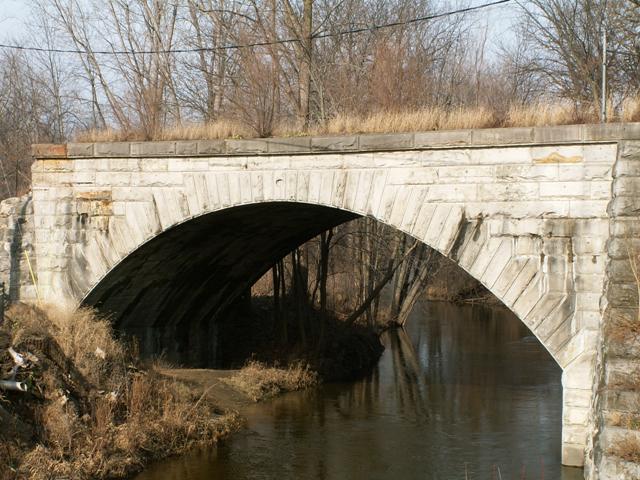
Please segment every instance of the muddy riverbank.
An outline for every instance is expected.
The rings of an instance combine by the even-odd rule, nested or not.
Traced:
[[[315,374],[301,365],[277,369],[253,363],[247,371],[166,370],[154,362],[139,360],[134,343],[116,339],[109,321],[88,310],[81,310],[71,313],[18,304],[10,309],[0,327],[0,361],[2,385],[0,393],[0,479],[45,479],[56,478],[83,479],[124,478],[143,469],[148,464],[166,457],[182,454],[196,447],[211,446],[240,427],[243,421],[236,410],[254,399],[314,385],[317,381]]]
[[[305,356],[298,350],[290,355],[270,358],[269,365],[250,358],[242,369],[220,370],[162,368],[159,362],[139,359],[135,341],[116,339],[109,320],[87,310],[64,312],[17,304],[10,309],[0,327],[0,364],[3,383],[0,393],[0,479],[41,479],[58,478],[83,479],[124,478],[165,457],[183,454],[195,447],[212,446],[243,425],[238,412],[249,404],[287,392],[313,387],[322,380],[311,364],[326,365],[324,352],[341,353],[330,361],[338,372],[352,358],[358,358],[361,364],[373,365],[379,356],[377,336],[359,327],[337,329],[337,323],[327,325],[324,349],[313,349],[313,355]]]

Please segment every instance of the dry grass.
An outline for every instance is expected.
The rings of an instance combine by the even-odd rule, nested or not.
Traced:
[[[546,126],[572,124],[595,123],[599,121],[598,113],[592,110],[578,111],[571,103],[537,103],[525,106],[512,106],[505,113],[488,107],[469,107],[449,109],[438,107],[423,108],[411,111],[385,111],[361,115],[351,114],[339,114],[329,120],[324,124],[315,126],[310,131],[304,131],[294,123],[283,123],[274,127],[274,135],[283,137],[326,134],[333,135],[365,133],[396,133],[422,131],[510,127]],[[78,134],[74,140],[78,142],[103,142],[157,140],[186,140],[240,138],[251,138],[256,136],[255,132],[249,125],[237,120],[227,119],[205,124],[190,124],[168,127],[156,135],[148,136],[139,131],[91,130]],[[640,121],[640,96],[623,101],[618,112],[609,111],[609,118],[613,121]]]
[[[561,125],[585,123],[595,123],[599,122],[598,115],[592,112],[582,113],[578,112],[573,104],[549,104],[542,103],[525,106],[513,106],[508,110],[504,122],[504,127],[538,126]]]
[[[181,140],[212,139],[243,138],[252,137],[252,130],[246,125],[234,120],[221,120],[216,122],[197,124],[185,124],[165,129],[150,138],[140,131],[133,130],[127,131],[123,131],[111,129],[95,130],[90,130],[77,134],[74,140],[78,142],[101,142],[134,141],[156,140],[160,141]]]
[[[609,449],[608,453],[630,462],[640,463],[640,440],[632,436],[627,436]]]
[[[183,452],[197,444],[210,444],[239,426],[238,415],[221,413],[208,396],[179,381],[165,377],[151,367],[145,368],[139,364],[126,346],[113,337],[108,321],[87,310],[71,313],[54,310],[50,315],[32,306],[18,305],[8,311],[9,320],[2,329],[19,351],[35,353],[40,361],[26,373],[37,388],[42,401],[35,401],[30,395],[18,394],[7,398],[10,412],[34,426],[32,443],[10,445],[0,457],[7,457],[20,478],[42,479],[57,478],[122,478],[141,468],[151,460]],[[55,343],[56,349],[39,347],[47,339]],[[9,445],[11,436],[7,436],[0,445]],[[60,364],[70,366],[69,372]]]
[[[212,139],[241,138],[252,136],[251,128],[237,121],[231,120],[222,120],[217,122],[202,124],[193,124],[171,128],[164,131],[158,136],[157,140],[179,140]]]
[[[255,402],[271,398],[285,392],[301,390],[317,385],[319,381],[317,374],[309,369],[309,367],[300,363],[292,365],[285,369],[274,367],[270,367],[260,362],[251,361],[236,374],[224,381],[237,388],[244,393]]]
[[[495,113],[485,108],[463,109],[446,110],[438,108],[429,108],[408,112],[381,112],[363,116],[351,115],[339,115],[328,121],[326,125],[317,129],[312,133],[323,134],[381,133],[379,132],[394,133],[417,131],[448,130],[457,129],[486,128],[498,126],[498,121]]]
[[[107,366],[113,366],[126,360],[127,353],[122,342],[116,340],[113,336],[113,331],[109,319],[98,316],[92,310],[82,309],[70,312],[58,309],[48,308],[48,317],[56,330],[56,338],[65,355],[90,384],[101,384],[106,387],[105,382],[112,380],[121,381],[121,378],[110,378],[109,375],[114,373],[112,368],[108,370]]]

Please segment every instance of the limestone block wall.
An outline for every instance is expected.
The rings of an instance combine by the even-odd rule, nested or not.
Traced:
[[[640,452],[640,330],[638,326],[638,293],[640,285],[632,266],[633,261],[640,267],[640,141],[627,141],[621,143],[617,160],[613,173],[612,200],[609,207],[610,221],[610,237],[607,244],[607,279],[602,304],[603,318],[594,392],[594,430],[587,463],[587,477],[591,479],[611,479],[628,480],[640,478],[640,466],[619,457],[628,449]]]
[[[11,301],[34,301],[38,298],[29,263],[36,274],[37,270],[37,260],[34,247],[34,226],[33,205],[31,195],[27,195],[23,197],[4,199],[0,204],[0,235],[2,235],[2,248],[0,252],[0,280],[5,286],[5,293]]]

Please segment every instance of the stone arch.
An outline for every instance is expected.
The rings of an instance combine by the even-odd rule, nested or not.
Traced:
[[[258,209],[262,219],[267,218],[270,210],[281,211],[280,215],[291,215],[297,208],[281,208],[288,204],[316,216],[311,223],[305,222],[303,231],[292,226],[305,218],[290,218],[278,228],[293,230],[286,238],[284,250],[273,246],[277,257],[324,230],[357,216],[368,216],[393,227],[425,243],[453,261],[479,281],[526,324],[563,368],[566,364],[562,349],[570,338],[570,325],[575,299],[567,282],[551,278],[553,258],[545,254],[545,238],[534,235],[513,235],[507,231],[517,220],[504,216],[486,217],[481,213],[469,218],[463,202],[426,201],[428,187],[396,182],[387,170],[371,172],[287,172],[282,175],[243,173],[216,173],[214,186],[211,176],[194,174],[187,177],[186,189],[152,188],[149,201],[125,204],[124,215],[110,218],[106,226],[101,223],[82,225],[79,230],[85,241],[73,244],[64,290],[73,300],[91,304],[99,302],[97,290],[111,296],[117,282],[107,280],[122,271],[128,259],[142,257],[146,248],[151,248],[165,235],[171,235],[177,243],[181,235],[193,226],[209,224],[228,227],[224,235],[231,238],[243,228],[253,230],[255,225],[232,212],[246,212],[251,217],[251,205]],[[153,262],[163,263],[162,258],[154,258]],[[564,280],[571,279],[570,271]],[[111,287],[103,287],[105,280]],[[269,256],[267,263],[276,257]],[[258,272],[262,274],[266,264]],[[130,289],[128,295],[136,295]]]
[[[571,346],[571,328],[576,296],[570,290],[571,272],[560,281],[553,278],[555,257],[546,253],[545,239],[534,236],[515,236],[509,233],[514,219],[502,218],[466,217],[464,205],[440,203],[429,204],[407,201],[393,204],[405,207],[382,206],[377,210],[346,210],[344,204],[340,207],[280,198],[250,203],[229,204],[170,222],[161,212],[176,211],[185,199],[178,195],[156,192],[153,202],[121,220],[110,222],[109,232],[98,236],[90,235],[87,243],[74,246],[72,257],[76,265],[69,268],[69,288],[86,293],[77,300],[90,305],[109,301],[128,305],[125,313],[129,319],[170,317],[175,320],[170,329],[164,325],[157,330],[165,339],[153,335],[155,324],[126,325],[126,329],[149,341],[166,346],[171,344],[182,350],[174,352],[184,358],[185,353],[199,350],[191,348],[190,339],[208,340],[215,337],[215,322],[195,322],[193,318],[210,316],[244,291],[277,259],[322,231],[359,216],[368,215],[424,242],[452,260],[484,285],[525,323],[564,370],[572,362],[572,351],[563,349]],[[179,272],[174,283],[161,275],[157,278],[150,277],[144,263],[152,255],[152,263],[162,267],[167,253],[172,252],[176,259],[188,247],[198,250],[212,232],[232,235],[231,240],[216,245],[231,262],[218,264],[215,275],[239,260],[247,266],[236,279],[238,283],[230,289],[199,273],[194,284],[185,280],[185,272]],[[111,257],[113,264],[99,277],[91,267],[97,254],[107,262],[104,246],[118,239],[124,255]],[[583,389],[572,389],[570,370],[566,370],[563,378],[566,412],[574,412],[580,398],[588,402]],[[584,436],[579,423],[565,414],[563,436],[572,435],[579,440]],[[581,458],[583,446],[576,442],[563,449],[565,459]],[[179,305],[185,295],[192,295],[196,301],[177,315],[172,315],[172,306]],[[257,237],[268,236],[275,241],[262,250],[251,239]],[[142,303],[143,289],[130,288],[136,283],[158,291]],[[240,240],[259,256],[243,255],[244,249],[234,250],[232,244]],[[155,229],[149,227],[144,237],[140,218],[156,219]],[[283,219],[274,231],[264,226],[273,224],[269,214]],[[276,231],[294,226],[290,235],[278,236]],[[420,192],[411,190],[400,195],[421,198]],[[73,277],[75,273],[84,275],[92,270],[96,277]],[[165,250],[172,242],[177,242],[180,248]],[[213,342],[205,352],[216,354]],[[128,230],[133,226],[139,229],[137,235]],[[205,362],[200,355],[191,362]],[[171,268],[177,263],[169,261],[165,268]],[[579,373],[584,373],[584,365],[579,363]],[[223,283],[234,279],[223,275]],[[83,290],[83,278],[90,287]],[[200,244],[190,243],[199,237]],[[195,256],[194,264],[203,261]]]
[[[131,144],[112,158],[101,157],[105,145],[91,146],[91,152],[60,160],[40,159],[34,164],[34,217],[39,288],[44,301],[76,305],[109,294],[109,279],[147,247],[211,219],[259,206],[288,205],[298,208],[319,208],[292,219],[288,226],[323,217],[324,227],[339,219],[367,215],[417,238],[447,256],[480,281],[531,329],[562,367],[565,402],[563,441],[565,463],[580,464],[583,459],[592,388],[594,354],[601,317],[599,307],[605,276],[606,243],[609,228],[608,205],[611,200],[611,168],[615,145],[511,146],[363,152],[282,154],[255,156],[210,155],[199,151],[194,156],[137,152],[138,145]],[[251,225],[230,224],[232,236],[241,231],[250,236]],[[135,305],[135,289],[120,288]],[[302,233],[290,243],[306,239]]]

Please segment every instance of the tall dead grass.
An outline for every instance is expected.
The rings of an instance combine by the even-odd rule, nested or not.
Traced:
[[[532,105],[522,106],[523,105],[509,107],[503,122],[503,126],[508,127],[546,126],[589,123],[598,123],[599,119],[598,114],[591,110],[583,111],[582,112],[576,109],[575,105],[567,103],[550,104],[546,103],[537,103]]]
[[[202,394],[186,384],[162,375],[152,367],[140,364],[131,350],[113,336],[108,320],[89,310],[70,312],[52,310],[50,314],[32,306],[16,305],[8,311],[8,320],[1,328],[19,351],[35,354],[39,361],[29,369],[28,376],[41,400],[37,401],[28,394],[17,394],[8,400],[9,407],[15,416],[31,424],[33,429],[33,443],[13,445],[11,461],[18,478],[43,479],[58,478],[91,479],[124,477],[141,468],[151,460],[183,452],[195,445],[212,443],[239,426],[238,414],[221,412],[206,393]],[[9,434],[0,444],[12,442]]]
[[[500,127],[522,127],[593,123],[599,123],[599,114],[593,109],[588,108],[580,110],[570,103],[547,103],[541,102],[523,106],[512,106],[503,112],[490,107],[465,107],[453,108],[431,107],[405,111],[385,111],[366,114],[339,114],[307,131],[303,130],[295,123],[282,122],[273,129],[274,135],[283,137],[326,134],[333,135],[364,133],[396,133],[421,131],[469,129]],[[258,136],[253,128],[240,120],[224,119],[215,122],[199,124],[186,124],[165,128],[152,137],[145,136],[142,132],[133,130],[121,131],[109,129],[88,131],[79,133],[74,140],[78,142],[98,142],[164,140],[187,140],[241,138],[250,138]],[[640,120],[640,97],[624,99],[617,111],[611,110],[608,114],[610,121],[634,122]]]
[[[68,359],[90,384],[107,386],[105,382],[113,381],[120,382],[124,379],[117,376],[113,378],[117,370],[124,368],[123,363],[129,360],[131,353],[134,357],[136,352],[127,352],[124,344],[114,338],[111,324],[108,318],[99,316],[93,311],[89,309],[81,309],[74,311],[67,311],[49,307],[47,315],[55,332],[55,338]]]
[[[634,97],[625,99],[622,103],[621,112],[621,120],[625,122],[640,122],[640,96]]]
[[[396,133],[415,131],[447,130],[458,129],[485,128],[498,126],[499,122],[496,113],[486,108],[476,108],[458,109],[448,110],[440,108],[427,108],[414,111],[402,112],[380,112],[361,116],[357,115],[338,115],[330,120],[323,126],[317,128],[313,133],[322,134],[381,133],[379,132]]]
[[[159,141],[182,140],[213,139],[244,138],[253,136],[251,128],[241,122],[233,120],[219,120],[219,121],[207,123],[197,123],[185,124],[163,129],[155,135],[150,137],[146,135],[140,130],[131,129],[126,131],[111,129],[93,129],[78,133],[74,139],[77,142],[105,142],[154,140]]]
[[[224,381],[240,390],[255,402],[274,397],[282,393],[306,389],[318,384],[319,380],[318,375],[307,366],[300,363],[293,364],[286,368],[270,367],[263,363],[255,361],[250,361],[237,373]]]

